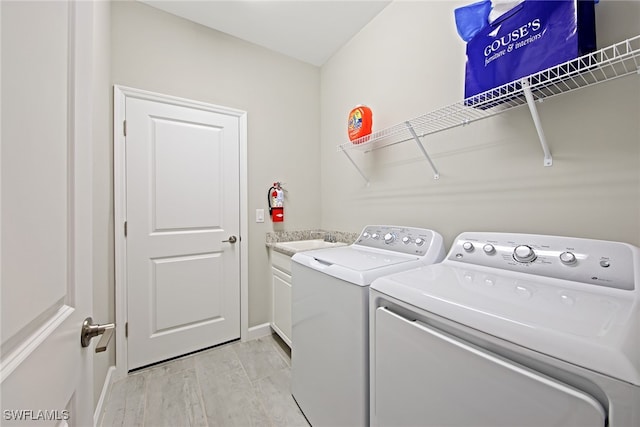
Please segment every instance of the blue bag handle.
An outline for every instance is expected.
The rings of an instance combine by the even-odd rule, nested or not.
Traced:
[[[488,25],[488,17],[491,10],[491,0],[484,0],[479,2],[458,8],[454,9],[454,14],[456,23],[457,31],[461,38],[466,42],[470,40],[485,27]]]

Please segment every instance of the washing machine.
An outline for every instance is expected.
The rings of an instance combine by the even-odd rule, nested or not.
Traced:
[[[370,288],[371,378],[371,423],[376,426],[568,426],[631,427],[640,425],[640,254],[639,248],[623,243],[543,235],[468,232],[458,235],[443,263],[385,276],[374,281]]]
[[[291,389],[293,397],[312,426],[367,426],[369,422],[369,335],[368,331],[369,311],[369,285],[380,276],[441,261],[445,254],[442,236],[435,231],[419,228],[377,225],[365,226],[354,245],[300,252],[292,257],[292,326]]]

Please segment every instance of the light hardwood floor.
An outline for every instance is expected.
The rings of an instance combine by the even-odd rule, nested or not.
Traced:
[[[195,426],[269,426],[278,427],[293,426],[310,427],[290,394],[290,358],[285,344],[274,335],[247,342],[234,342],[136,372],[113,384],[101,418],[101,427],[124,426],[169,427]]]

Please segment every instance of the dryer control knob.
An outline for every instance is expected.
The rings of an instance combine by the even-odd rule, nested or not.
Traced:
[[[378,240],[380,236],[379,235],[378,233],[373,233],[371,236],[372,239],[377,240]]]
[[[405,244],[409,244],[411,242],[411,238],[407,236],[405,236],[402,238],[402,242]]]
[[[465,251],[468,252],[472,252],[474,249],[474,245],[470,242],[464,242],[462,246]]]
[[[386,233],[384,236],[384,242],[387,244],[389,244],[396,240],[396,236],[392,233]]]
[[[363,236],[364,239],[367,239],[371,237],[370,233],[366,232],[364,232],[362,236]]]
[[[417,246],[421,246],[424,245],[425,241],[424,239],[418,237],[418,238],[415,239],[415,243]]]
[[[571,252],[568,251],[561,253],[559,257],[561,262],[566,265],[571,265],[575,264],[577,261],[576,255]]]
[[[526,245],[520,245],[515,248],[513,253],[513,257],[516,261],[524,263],[528,263],[533,261],[536,259],[536,255],[533,249]]]
[[[491,244],[486,244],[483,246],[483,250],[487,255],[491,255],[495,253],[496,252],[495,247]]]

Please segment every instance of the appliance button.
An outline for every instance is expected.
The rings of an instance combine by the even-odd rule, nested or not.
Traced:
[[[604,268],[606,268],[610,267],[610,262],[607,260],[601,260],[600,262],[600,266]]]
[[[464,242],[462,246],[463,246],[463,249],[467,252],[472,252],[474,249],[474,245],[470,242]]]
[[[532,296],[532,294],[531,290],[524,286],[520,285],[517,285],[515,289],[516,294],[521,297],[528,299]]]
[[[561,253],[559,257],[561,262],[566,265],[572,265],[576,263],[577,261],[576,257],[572,252],[566,251],[562,253]]]
[[[371,236],[372,239],[377,240],[378,240],[380,236],[379,235],[378,233],[373,233]]]
[[[395,241],[396,237],[393,233],[388,233],[384,235],[384,242],[387,244],[389,244]]]
[[[536,255],[533,249],[526,245],[519,245],[514,249],[513,256],[516,261],[524,263],[528,263],[533,261],[536,259]]]
[[[415,244],[418,246],[420,246],[424,245],[425,242],[424,239],[420,238],[416,238],[415,240]]]
[[[406,236],[402,238],[402,242],[405,244],[409,244],[411,242],[411,238],[407,236]]]
[[[573,306],[575,302],[575,300],[574,298],[570,296],[565,294],[561,294],[560,296],[561,302],[569,306]]]
[[[495,247],[491,244],[486,244],[483,246],[483,250],[487,255],[491,255],[495,253],[496,252]]]
[[[363,233],[363,238],[366,239],[370,238],[371,237],[370,233],[366,232]]]

